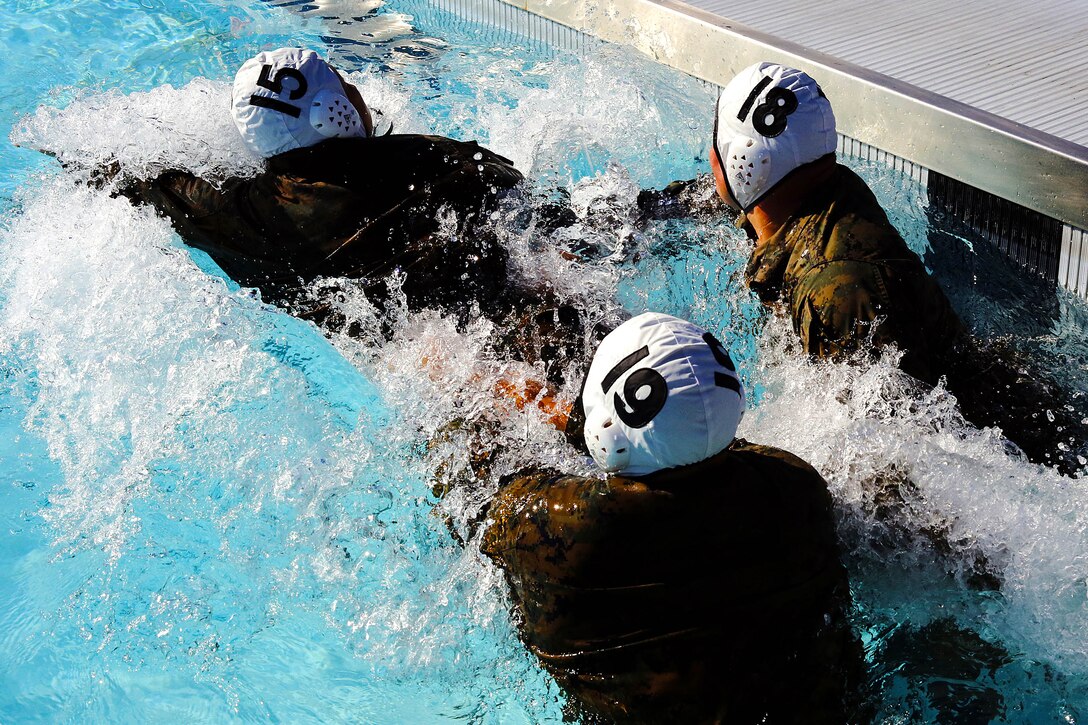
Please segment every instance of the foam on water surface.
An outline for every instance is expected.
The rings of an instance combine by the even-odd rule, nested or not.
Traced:
[[[540,414],[498,404],[492,392],[498,382],[538,376],[542,371],[496,359],[486,344],[495,331],[482,321],[461,330],[434,312],[398,315],[391,340],[382,339],[369,302],[349,290],[342,304],[371,334],[329,339],[224,280],[209,260],[184,248],[165,220],[81,183],[79,174],[57,173],[25,183],[0,235],[0,426],[19,440],[0,449],[13,474],[2,482],[3,562],[12,576],[0,589],[0,658],[21,665],[0,673],[0,712],[16,720],[40,712],[59,719],[284,719],[356,721],[560,721],[561,697],[515,637],[500,575],[475,552],[472,523],[502,473],[537,462],[588,475],[590,463],[570,452]],[[726,221],[633,223],[637,191],[704,169],[713,93],[611,49],[580,60],[559,56],[514,59],[507,50],[469,49],[454,35],[414,66],[391,49],[377,62],[347,68],[367,98],[390,115],[398,132],[434,132],[483,140],[529,172],[536,193],[565,189],[580,220],[561,235],[547,239],[510,222],[519,209],[503,208],[495,222],[520,274],[549,280],[558,293],[605,317],[620,303],[631,312],[653,309],[690,318],[727,342],[753,395],[739,435],[790,450],[816,466],[831,486],[858,608],[854,621],[870,656],[880,722],[936,719],[931,675],[914,675],[901,635],[949,619],[1007,652],[971,686],[996,688],[1009,722],[1077,721],[1088,704],[1088,510],[1082,482],[1011,457],[996,433],[965,425],[946,391],[918,391],[890,362],[812,363],[797,355],[787,321],[770,318],[742,284],[749,243]],[[61,104],[46,103],[21,123],[14,138],[86,168],[112,161],[137,177],[172,167],[218,176],[253,173],[259,167],[233,135],[226,103],[229,74],[211,68],[160,83],[74,93]],[[913,246],[948,280],[916,186],[861,167]],[[453,480],[468,464],[470,440],[448,424],[485,416],[498,420],[493,439],[506,449],[486,483],[435,501],[430,485]],[[1055,359],[1079,359],[1087,315],[1082,301],[1060,296],[1051,327],[1024,336]],[[901,493],[890,521],[875,504],[889,486]],[[571,262],[556,247],[595,249],[594,262]],[[971,319],[979,328],[1008,325],[978,312]],[[998,592],[978,586],[987,576],[1001,580]]]

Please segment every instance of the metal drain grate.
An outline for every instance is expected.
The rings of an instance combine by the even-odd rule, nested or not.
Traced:
[[[534,50],[547,52],[561,50],[584,56],[588,46],[596,45],[599,41],[580,31],[508,3],[491,0],[428,0],[424,4],[458,16],[475,25],[474,32],[480,34],[480,25],[487,29],[483,34],[500,45],[517,46],[528,40],[534,44]]]
[[[986,192],[931,170],[928,174],[927,191],[931,207],[972,230],[988,241],[1025,269],[1038,275],[1047,281],[1057,283],[1064,225],[1057,220]]]

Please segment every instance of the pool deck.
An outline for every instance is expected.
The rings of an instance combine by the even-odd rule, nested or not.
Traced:
[[[830,3],[813,3],[807,0],[781,0],[771,3],[748,0],[688,0],[691,6],[719,17],[735,20],[763,33],[791,39],[796,44],[886,76],[1080,146],[1088,146],[1088,120],[1085,115],[1088,94],[1088,5],[1082,0],[1036,0],[1030,3],[995,0],[985,3],[953,3],[946,0],[914,0],[908,3],[840,0]]]

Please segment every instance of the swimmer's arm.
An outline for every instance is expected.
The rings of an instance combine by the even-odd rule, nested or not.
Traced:
[[[149,204],[173,219],[181,217],[199,217],[206,216],[220,210],[225,204],[225,195],[223,191],[204,179],[182,171],[167,171],[152,179],[139,179],[123,182],[117,186],[118,193],[136,203]]]
[[[516,410],[523,411],[531,405],[547,417],[547,421],[561,433],[567,430],[571,417],[573,404],[548,390],[544,384],[536,380],[528,379],[517,381],[503,379],[494,385],[493,391],[498,400],[513,405]]]
[[[641,222],[666,219],[702,216],[721,216],[727,213],[732,213],[719,197],[711,174],[703,174],[693,179],[674,181],[661,190],[647,189],[640,191],[637,201]]]
[[[495,393],[500,399],[512,402],[518,410],[523,410],[527,405],[534,404],[547,418],[549,423],[564,435],[568,443],[581,453],[588,456],[589,452],[584,440],[585,413],[581,394],[572,402],[551,394],[542,384],[536,381],[524,381],[521,385],[502,380],[495,387]]]
[[[91,169],[88,173],[85,166],[62,159],[56,152],[47,149],[37,148],[36,150],[46,156],[56,160],[65,171],[85,171],[87,175],[86,183],[93,188],[100,189],[114,181],[120,174],[120,163],[115,159]]]
[[[94,188],[100,189],[116,183],[115,193],[128,198],[135,203],[146,203],[159,206],[163,195],[175,191],[175,196],[186,191],[190,201],[202,195],[209,197],[222,196],[221,192],[211,184],[186,172],[176,171],[168,171],[151,180],[130,179],[121,174],[121,164],[115,159],[90,167],[77,161],[65,160],[53,150],[38,148],[37,151],[56,160],[65,171],[82,171],[87,174],[87,183]]]

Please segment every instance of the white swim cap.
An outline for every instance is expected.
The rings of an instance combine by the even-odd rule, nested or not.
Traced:
[[[344,94],[344,88],[340,78],[330,65],[312,51],[299,48],[282,48],[261,53],[243,64],[235,77],[232,99],[232,116],[245,142],[257,155],[267,158],[289,150],[313,146],[328,138],[341,137],[366,137],[367,133],[359,113]]]
[[[603,339],[594,356],[586,378],[582,396],[586,418],[584,438],[592,457],[604,470],[635,476],[702,461],[723,450],[733,440],[745,406],[743,387],[728,354],[713,335],[691,323],[665,314],[645,313],[623,323]]]
[[[742,210],[747,211],[788,174],[796,168],[835,151],[837,144],[834,115],[830,103],[817,83],[804,72],[772,63],[762,62],[744,69],[726,86],[718,100],[714,136],[714,150],[722,167],[729,192]]]

